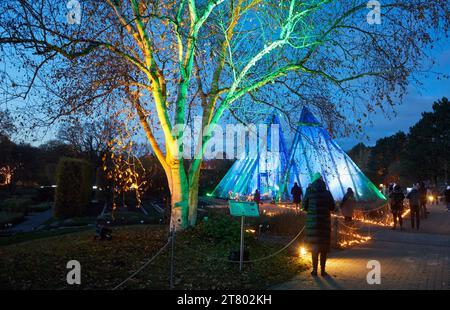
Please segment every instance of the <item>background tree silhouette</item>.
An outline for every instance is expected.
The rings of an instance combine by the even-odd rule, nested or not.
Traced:
[[[401,98],[409,82],[413,81],[425,56],[423,48],[430,45],[439,33],[447,32],[449,24],[449,1],[383,0],[381,26],[367,23],[367,1],[343,0],[230,0],[169,0],[165,1],[143,0],[83,0],[81,24],[67,23],[66,0],[13,0],[0,3],[0,43],[6,59],[10,59],[9,66],[2,76],[7,100],[33,97],[22,117],[35,117],[37,111],[44,114],[38,123],[45,126],[66,115],[83,113],[89,117],[95,112],[112,113],[127,111],[126,116],[139,122],[155,155],[164,169],[171,193],[172,225],[180,228],[195,224],[198,200],[198,187],[203,153],[211,136],[211,125],[216,124],[229,112],[244,123],[266,107],[284,112],[289,121],[299,107],[307,104],[328,119],[326,124],[342,125],[344,117],[349,115],[360,122],[377,108],[385,109]],[[184,130],[172,131],[176,127],[183,128],[191,123],[193,115],[201,116],[203,130],[198,148],[189,150],[197,156],[187,166],[180,157],[183,151],[178,142]]]

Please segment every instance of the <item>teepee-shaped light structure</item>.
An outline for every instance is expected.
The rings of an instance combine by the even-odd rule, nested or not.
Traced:
[[[236,161],[212,193],[212,196],[223,198],[238,198],[242,199],[244,196],[251,197],[255,192],[258,189],[263,199],[274,199],[279,191],[285,175],[285,171],[288,165],[288,150],[286,147],[279,118],[275,113],[265,121],[267,132],[262,132],[258,129],[258,139],[256,144],[249,144],[246,150],[246,154]]]
[[[299,123],[289,153],[287,150],[278,116],[275,114],[269,117],[266,123],[268,125],[274,124],[279,126],[278,137],[279,150],[274,150],[273,136],[268,133],[265,145],[262,139],[258,139],[258,144],[248,146],[252,148],[257,147],[256,156],[245,156],[236,161],[211,195],[221,198],[242,199],[242,195],[250,197],[258,188],[262,198],[280,201],[290,199],[290,190],[296,181],[303,188],[304,194],[315,173],[320,173],[332,194],[335,200],[341,200],[348,188],[353,188],[357,202],[366,202],[367,207],[384,204],[386,199],[383,195],[330,136],[328,132],[319,122],[309,110],[305,107],[302,111]],[[268,156],[267,150],[271,151]]]
[[[369,179],[364,174],[351,159],[330,136],[326,129],[321,126],[321,125],[307,107],[303,108],[300,120],[293,142],[293,146],[290,153],[291,168],[294,167],[300,171],[298,177],[302,186],[305,189],[311,181],[313,174],[319,172],[322,176],[333,196],[335,200],[341,200],[348,188],[352,188],[355,194],[356,201],[367,202],[384,203],[386,199],[383,195]]]

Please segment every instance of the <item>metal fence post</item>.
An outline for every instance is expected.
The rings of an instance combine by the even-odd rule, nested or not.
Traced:
[[[170,281],[169,286],[171,290],[174,288],[174,283],[173,279],[174,273],[174,254],[175,236],[175,227],[172,227],[171,234],[170,232],[171,244],[171,249],[170,268]]]
[[[339,218],[335,217],[334,222],[334,247],[337,248],[338,246],[338,235],[339,237],[338,230],[338,219]]]
[[[242,216],[241,219],[241,232],[240,249],[240,272],[244,271],[243,270],[244,251],[244,218],[246,217]]]

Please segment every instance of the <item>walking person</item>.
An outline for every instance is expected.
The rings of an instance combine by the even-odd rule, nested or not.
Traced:
[[[406,197],[409,201],[411,224],[412,229],[417,228],[415,229],[419,230],[420,224],[420,200],[419,187],[419,183],[416,183]]]
[[[420,199],[420,212],[422,213],[422,217],[426,219],[427,217],[428,212],[427,211],[427,189],[423,181],[422,180],[419,184],[419,190],[418,188]]]
[[[389,196],[391,211],[393,214],[394,221],[393,228],[391,229],[395,230],[398,222],[401,230],[403,230],[403,222],[402,218],[403,206],[403,201],[405,197],[403,193],[402,189],[400,185],[395,185],[392,192],[391,192]]]
[[[388,195],[390,195],[393,191],[395,184],[393,183],[389,183],[388,191]]]
[[[291,194],[293,198],[293,202],[295,205],[295,211],[300,210],[300,208],[302,197],[303,194],[302,189],[298,184],[299,183],[295,182],[293,187],[291,190]]]
[[[449,185],[444,192],[444,198],[447,209],[447,213],[448,212],[450,211],[450,185]]]
[[[352,221],[354,208],[355,206],[355,197],[352,188],[348,188],[346,193],[343,198],[340,206],[341,212],[344,217],[344,221],[348,223]]]
[[[335,207],[335,202],[329,190],[327,190],[326,185],[319,173],[313,175],[313,181],[311,185],[307,190],[303,202],[303,209],[307,211],[306,226],[306,240],[310,248],[312,255],[312,259],[313,269],[310,275],[317,276],[318,265],[320,256],[321,276],[327,276],[326,269],[326,264],[327,254],[330,250],[331,238],[331,211],[334,211]]]

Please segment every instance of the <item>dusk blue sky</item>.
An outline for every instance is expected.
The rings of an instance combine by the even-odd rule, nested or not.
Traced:
[[[394,134],[400,130],[405,132],[421,118],[421,113],[427,111],[431,111],[433,103],[443,97],[450,97],[450,80],[446,79],[437,79],[436,73],[450,75],[450,39],[447,38],[440,41],[434,49],[430,50],[430,55],[435,59],[435,65],[431,66],[430,73],[424,74],[421,80],[423,85],[420,90],[412,84],[409,88],[408,94],[405,98],[403,104],[396,106],[397,116],[392,115],[390,120],[380,113],[370,116],[373,122],[373,126],[365,125],[364,132],[370,139],[365,139],[354,134],[348,137],[336,139],[343,149],[348,150],[357,143],[362,142],[368,145],[374,145],[377,139]]]
[[[348,150],[361,141],[367,145],[374,145],[377,139],[391,135],[401,130],[405,132],[421,118],[421,113],[427,111],[431,111],[433,103],[443,97],[450,97],[450,79],[438,79],[438,73],[443,74],[450,75],[450,38],[445,38],[436,43],[434,49],[430,49],[428,53],[435,61],[435,65],[429,65],[425,64],[424,69],[430,70],[418,78],[424,84],[418,89],[415,85],[411,85],[402,105],[397,105],[395,109],[396,115],[391,114],[388,118],[380,112],[369,116],[372,121],[373,125],[368,124],[364,126],[363,132],[367,137],[354,133],[347,137],[341,137],[336,139],[344,150]],[[27,138],[21,134],[22,139],[35,145],[38,145],[55,138],[57,128],[52,128],[47,131],[37,135],[34,139]]]

